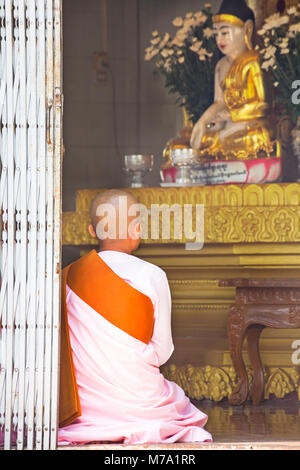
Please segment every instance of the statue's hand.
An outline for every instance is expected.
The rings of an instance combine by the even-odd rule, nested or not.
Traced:
[[[205,133],[205,124],[199,120],[195,125],[193,129],[191,137],[190,142],[191,147],[195,149],[200,149],[201,147],[202,140]]]

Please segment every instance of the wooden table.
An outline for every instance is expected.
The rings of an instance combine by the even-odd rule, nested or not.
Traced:
[[[262,330],[266,327],[280,329],[289,329],[300,328],[300,279],[233,279],[220,281],[219,285],[223,287],[236,287],[235,303],[230,307],[228,319],[228,336],[230,352],[233,363],[238,379],[238,383],[229,399],[230,403],[234,405],[240,405],[246,401],[249,393],[249,383],[245,365],[242,354],[243,341],[247,337],[249,358],[253,369],[253,380],[250,395],[254,405],[258,405],[264,397],[264,377],[262,364],[259,351],[259,340]]]

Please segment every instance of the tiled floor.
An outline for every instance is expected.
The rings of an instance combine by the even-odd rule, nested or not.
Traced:
[[[247,442],[286,441],[297,441],[300,447],[300,403],[296,401],[282,400],[276,401],[265,401],[260,405],[255,407],[250,403],[240,407],[236,407],[230,406],[227,401],[223,404],[217,404],[206,401],[195,404],[208,415],[208,422],[206,428],[213,436],[215,442]]]
[[[77,446],[76,449],[96,450],[139,450],[174,449],[178,450],[191,449],[195,450],[228,449],[247,450],[251,449],[256,450],[264,450],[268,449],[275,450],[300,449],[300,402],[285,400],[263,402],[260,406],[255,407],[249,402],[245,406],[239,407],[232,407],[226,402],[219,404],[207,401],[193,403],[208,415],[208,422],[206,428],[213,436],[214,442],[202,444],[185,444],[161,445],[128,446],[112,444],[92,444],[84,446]],[[74,447],[65,448],[74,450]]]

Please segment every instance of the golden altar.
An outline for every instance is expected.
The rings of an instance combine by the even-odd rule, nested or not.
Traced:
[[[235,289],[219,287],[219,280],[238,278],[298,278],[300,264],[300,183],[284,183],[284,184],[187,187],[128,189],[140,203],[149,207],[153,204],[204,205],[204,248],[195,251],[187,250],[185,238],[177,242],[160,237],[154,240],[144,240],[135,255],[161,267],[168,276],[173,300],[172,315],[172,327],[175,350],[170,360],[162,369],[165,377],[178,383],[192,399],[206,398],[215,401],[229,397],[236,382],[236,375],[232,364],[227,341],[227,320],[228,310],[235,300]],[[300,366],[292,363],[293,343],[300,338],[300,330],[276,330],[266,329],[261,336],[260,347],[265,377],[265,399],[273,395],[280,399],[292,393],[300,398]],[[77,191],[76,211],[63,213],[63,229],[62,240],[63,246],[79,246],[82,254],[95,247],[95,242],[88,233],[90,201],[100,190],[81,190]],[[253,377],[246,350],[244,352],[250,383]]]

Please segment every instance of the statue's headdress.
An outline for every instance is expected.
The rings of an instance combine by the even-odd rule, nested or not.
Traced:
[[[218,14],[213,17],[213,23],[217,23],[224,22],[232,24],[237,26],[242,27],[247,20],[252,20],[255,24],[255,17],[254,13],[248,6],[245,0],[223,0]]]

